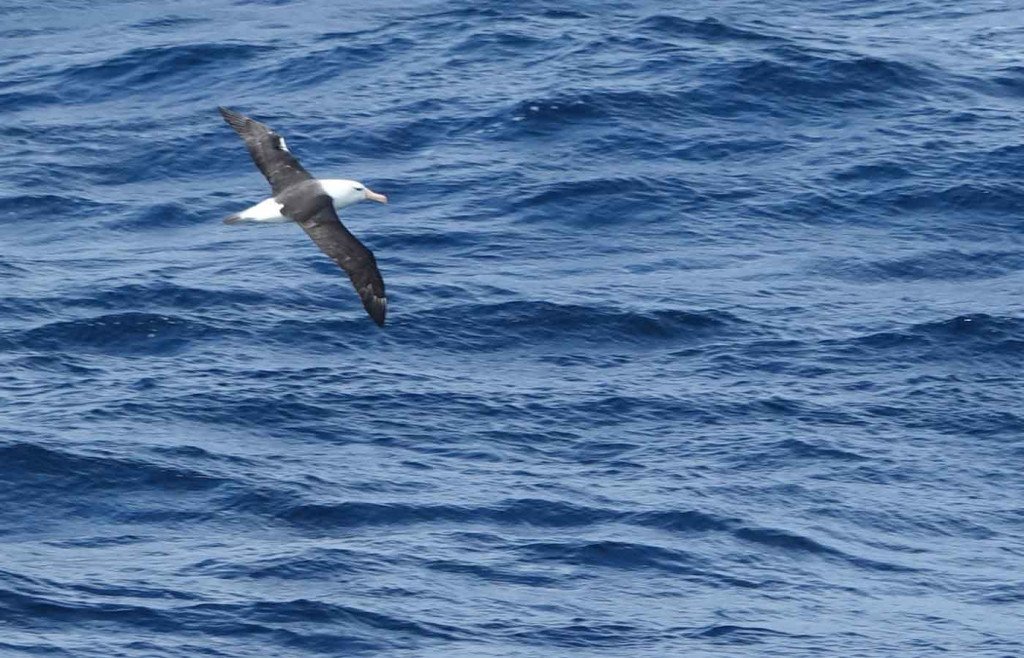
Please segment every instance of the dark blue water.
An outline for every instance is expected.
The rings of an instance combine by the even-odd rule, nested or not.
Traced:
[[[2,656],[134,657],[377,656],[1017,656],[1024,653],[1024,383],[1024,10],[997,1],[570,2],[390,3],[7,0],[0,9],[0,645]],[[390,293],[388,327],[375,328],[343,274],[294,225],[224,227],[220,219],[268,196],[269,188],[215,107],[233,106],[275,127],[314,176],[357,178],[391,199],[344,210],[342,219],[376,254]]]

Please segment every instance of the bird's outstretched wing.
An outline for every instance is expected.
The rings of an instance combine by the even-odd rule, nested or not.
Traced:
[[[230,109],[219,107],[220,112],[227,123],[243,138],[254,161],[271,185],[275,197],[290,186],[313,178],[299,163],[289,151],[284,138],[263,124]]]
[[[384,326],[386,311],[386,299],[384,283],[372,252],[348,231],[340,221],[329,196],[321,192],[311,203],[308,196],[299,203],[289,203],[286,199],[282,212],[296,221],[324,253],[331,258],[347,273],[367,312],[378,326]]]

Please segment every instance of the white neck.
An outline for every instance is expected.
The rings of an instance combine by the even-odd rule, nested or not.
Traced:
[[[359,202],[365,200],[365,193],[362,191],[356,191],[356,188],[363,189],[363,185],[355,181],[344,179],[320,179],[319,182],[326,193],[331,196],[335,207],[339,209]]]

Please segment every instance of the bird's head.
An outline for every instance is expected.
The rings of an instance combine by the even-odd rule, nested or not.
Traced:
[[[384,204],[388,203],[385,195],[374,192],[358,181],[342,179],[321,180],[325,191],[330,195],[336,208],[342,208],[366,200],[375,201]]]

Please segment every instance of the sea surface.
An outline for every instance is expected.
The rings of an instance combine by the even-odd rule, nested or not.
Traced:
[[[995,0],[891,0],[451,2],[0,0],[0,655],[84,658],[382,656],[391,658],[1023,656],[1024,636],[1024,6]],[[314,176],[356,178],[391,200],[345,209],[342,221],[375,252],[389,292],[387,327],[373,325],[344,275],[295,225],[223,226],[221,219],[269,196],[269,187],[216,106],[241,110],[275,128]]]

